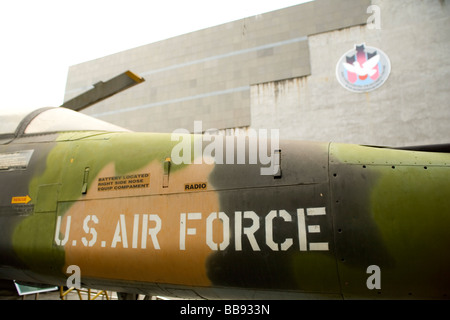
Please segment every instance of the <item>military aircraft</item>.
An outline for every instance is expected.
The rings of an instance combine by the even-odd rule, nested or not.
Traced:
[[[227,137],[218,135],[179,133],[135,133],[63,107],[37,109],[13,125],[4,125],[0,137],[0,279],[65,286],[75,269],[79,271],[82,287],[129,293],[184,298],[213,299],[448,299],[450,295],[450,156],[447,146],[438,146],[426,152],[426,147],[401,149],[325,142],[287,141],[261,137]]]

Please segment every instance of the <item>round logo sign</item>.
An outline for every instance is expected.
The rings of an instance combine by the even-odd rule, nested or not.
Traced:
[[[342,86],[350,91],[360,93],[372,91],[381,86],[387,79],[390,73],[391,67],[389,59],[385,53],[379,49],[363,45],[355,45],[354,49],[349,51],[342,56],[339,60],[336,67],[336,76],[339,82]]]

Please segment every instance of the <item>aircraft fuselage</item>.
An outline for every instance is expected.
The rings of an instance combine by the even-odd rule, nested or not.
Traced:
[[[136,133],[116,133],[81,131],[22,136],[0,146],[0,278],[65,286],[72,266],[79,268],[82,286],[155,295],[191,298],[446,298],[450,288],[450,239],[449,154],[398,150],[332,143],[280,141],[274,160],[277,166],[271,175],[269,165],[258,158],[251,162],[251,140],[244,139],[245,157],[239,159],[240,143],[235,137],[233,146],[220,163],[205,156],[219,153],[218,149],[211,153],[211,144],[197,135],[188,135],[192,142],[192,153],[180,163],[172,157],[181,140],[174,141],[170,134]],[[216,137],[223,140],[224,151],[230,138]]]

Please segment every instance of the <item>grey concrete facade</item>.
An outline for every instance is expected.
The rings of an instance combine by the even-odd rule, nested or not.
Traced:
[[[450,50],[450,1],[418,0],[318,0],[308,3],[236,21],[129,50],[74,66],[69,69],[65,100],[70,99],[100,80],[106,80],[126,70],[136,72],[145,78],[146,82],[82,111],[102,119],[138,131],[171,132],[177,128],[193,129],[194,120],[203,120],[203,129],[214,128],[223,129],[241,127],[279,129],[281,138],[394,146],[448,143],[450,134],[450,63],[448,57]],[[389,56],[392,68],[390,76],[380,88],[368,93],[356,93],[346,90],[338,83],[335,73],[337,62],[344,53],[361,43],[381,49]],[[370,29],[365,25],[370,15],[366,10],[371,4],[379,7],[381,22],[380,29]]]
[[[311,75],[303,78],[252,86],[252,126],[256,128],[279,128],[281,136],[287,138],[367,144],[373,145],[397,146],[450,143],[450,62],[448,58],[450,51],[450,5],[449,1],[380,0],[371,2],[381,8],[381,29],[369,29],[365,26],[358,26],[310,36],[309,41],[311,64]],[[379,88],[372,92],[364,93],[353,93],[346,90],[337,82],[335,72],[336,64],[341,55],[360,42],[382,49],[391,59],[392,70],[389,79]]]
[[[232,22],[143,46],[70,67],[66,89],[65,102],[100,80],[104,81],[126,70],[130,70],[145,78],[147,82],[89,108],[86,112],[107,121],[139,131],[151,131],[170,132],[177,128],[185,128],[192,130],[194,120],[202,120],[205,128],[215,128],[219,129],[250,126],[251,120],[250,87],[255,84],[310,75],[310,62],[308,42],[309,35],[365,23],[367,16],[365,12],[370,0],[319,0]]]

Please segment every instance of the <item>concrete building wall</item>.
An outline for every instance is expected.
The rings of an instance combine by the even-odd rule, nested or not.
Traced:
[[[70,67],[66,89],[65,101],[88,89],[93,84],[101,80],[105,81],[119,73],[130,70],[144,77],[146,82],[91,107],[84,112],[113,123],[139,131],[155,131],[170,132],[177,128],[184,128],[192,130],[194,120],[202,120],[205,128],[223,128],[243,127],[251,125],[250,104],[250,86],[254,84],[310,75],[310,63],[308,35],[365,23],[368,0],[317,0],[307,3],[228,23],[143,46]]]
[[[308,38],[310,51],[311,75],[300,78],[255,85],[251,89],[251,100],[252,128],[280,128],[280,135],[285,138],[394,146],[449,143],[450,135],[450,2],[427,0],[422,1],[410,0],[375,0],[371,2],[381,9],[381,29],[369,29],[365,26],[359,26],[313,35]],[[341,56],[355,45],[361,43],[379,48],[389,56],[392,69],[389,78],[380,88],[368,93],[355,93],[345,90],[338,82],[335,74],[336,64]]]
[[[395,146],[448,143],[450,134],[450,64],[448,56],[450,52],[450,0],[318,0],[308,3],[236,21],[118,53],[71,67],[69,71],[65,100],[83,92],[100,80],[104,81],[128,69],[139,74],[147,81],[82,111],[96,117],[138,131],[171,132],[179,127],[193,130],[194,120],[203,120],[203,129],[213,128],[224,129],[243,127],[259,129],[280,129],[280,138]],[[354,93],[343,88],[336,79],[336,64],[342,55],[360,43],[380,49],[388,55],[392,66],[389,78],[381,87],[366,93]],[[370,29],[366,27],[368,5],[376,5],[380,9],[381,29]]]

